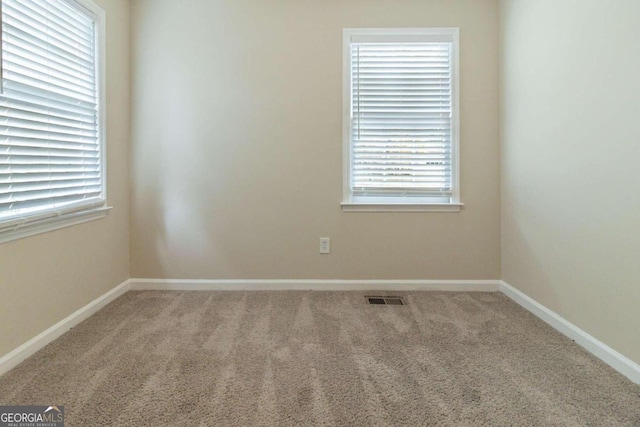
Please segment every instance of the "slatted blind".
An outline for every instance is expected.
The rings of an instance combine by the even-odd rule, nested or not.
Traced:
[[[352,42],[350,46],[351,70],[351,189],[354,196],[399,196],[448,197],[452,191],[452,42]]]
[[[0,97],[0,219],[3,225],[84,209],[104,204],[98,121],[98,97],[96,69],[96,38],[95,19],[90,13],[63,0],[1,0],[2,12],[2,93]]]

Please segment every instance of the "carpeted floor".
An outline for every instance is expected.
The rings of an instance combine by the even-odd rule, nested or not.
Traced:
[[[0,405],[65,405],[66,426],[156,426],[353,425],[552,426],[557,425],[640,426],[640,389],[499,293],[402,293],[409,305],[403,306],[366,305],[362,292],[167,292],[150,291],[128,293],[0,378]]]

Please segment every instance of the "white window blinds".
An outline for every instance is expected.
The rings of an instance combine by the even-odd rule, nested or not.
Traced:
[[[2,93],[0,97],[0,227],[31,220],[86,209],[104,204],[98,101],[98,90],[96,66],[96,23],[91,13],[72,3],[62,0],[1,0],[2,14]]]
[[[454,146],[453,142],[454,98],[453,42],[437,37],[435,42],[419,38],[386,37],[378,35],[362,42],[355,36],[350,41],[350,190],[353,197],[372,197],[431,198],[436,202],[449,202],[454,191]]]

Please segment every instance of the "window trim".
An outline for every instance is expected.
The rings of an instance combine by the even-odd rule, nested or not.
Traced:
[[[82,208],[56,211],[50,210],[25,216],[23,219],[13,218],[0,222],[0,244],[43,233],[99,219],[106,217],[111,208],[107,203],[107,183],[106,104],[106,15],[103,9],[90,0],[59,0],[91,18],[95,23],[96,75],[98,101],[97,106],[98,134],[100,154],[102,191],[101,196],[102,202]]]
[[[344,212],[459,212],[464,205],[460,199],[460,151],[459,147],[460,121],[459,96],[459,28],[451,27],[441,28],[343,28],[343,196],[341,207]],[[452,173],[452,192],[449,203],[410,197],[360,197],[352,195],[351,190],[351,48],[352,41],[387,41],[391,39],[399,41],[412,41],[427,37],[435,41],[452,41],[451,63],[452,67],[452,114],[451,137]]]

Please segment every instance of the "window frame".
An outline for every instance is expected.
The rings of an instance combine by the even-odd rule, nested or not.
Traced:
[[[30,236],[72,226],[106,217],[111,208],[107,203],[107,175],[106,90],[106,15],[103,9],[90,0],[59,0],[83,14],[94,22],[95,28],[95,70],[97,97],[97,110],[98,142],[100,157],[101,195],[102,203],[77,210],[52,209],[28,215],[22,218],[12,218],[0,221],[0,244]]]
[[[343,196],[341,207],[344,212],[459,212],[464,205],[460,199],[460,158],[459,143],[460,125],[459,92],[459,28],[449,27],[445,28],[343,28]],[[451,144],[452,192],[448,202],[433,201],[428,198],[395,196],[391,197],[354,196],[351,189],[352,159],[352,106],[351,43],[364,41],[378,42],[391,41],[451,42],[452,92]]]

